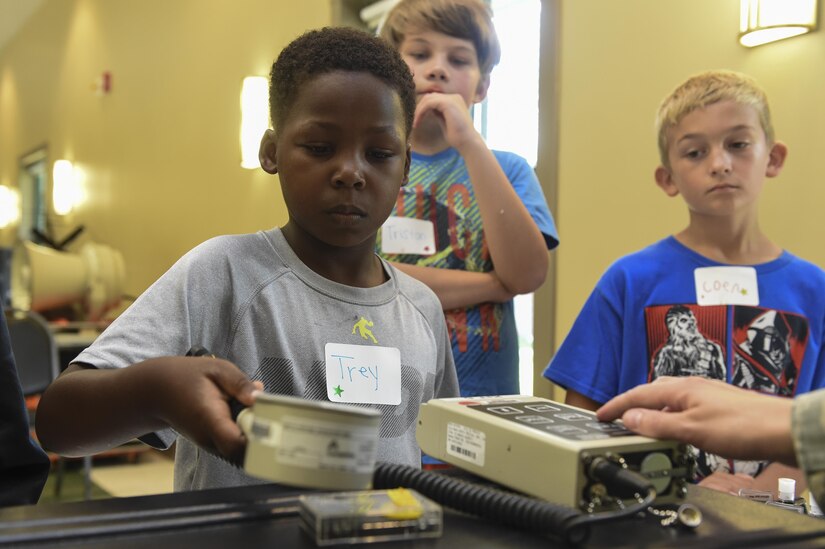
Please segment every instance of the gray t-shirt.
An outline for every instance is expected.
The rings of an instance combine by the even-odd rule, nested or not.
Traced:
[[[401,404],[373,406],[382,412],[377,460],[419,466],[421,456],[414,434],[419,404],[433,398],[458,396],[458,384],[445,321],[438,299],[427,286],[382,262],[390,280],[375,288],[360,288],[343,285],[322,277],[300,262],[278,228],[253,234],[215,237],[190,251],[150,287],[75,361],[99,368],[120,368],[151,358],[185,354],[193,345],[200,345],[237,365],[252,378],[263,381],[266,392],[299,396],[314,400],[327,400],[325,360],[325,343],[365,344],[399,348],[401,361]],[[175,491],[253,484],[260,481],[204,451],[170,429],[145,436],[145,442],[164,448],[176,440]],[[355,327],[362,318],[369,320],[372,337],[365,340]]]

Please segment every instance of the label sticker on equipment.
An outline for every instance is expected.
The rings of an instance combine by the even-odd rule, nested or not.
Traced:
[[[333,423],[293,416],[283,416],[282,421],[282,430],[279,444],[276,449],[275,459],[277,463],[310,469],[331,470],[361,474],[371,472],[377,451],[377,441],[374,435],[374,430],[368,427],[348,425],[343,426]]]
[[[280,443],[282,429],[281,428],[281,424],[275,421],[266,421],[254,418],[252,423],[250,436],[255,438],[259,442],[264,445],[271,447],[277,447]]]
[[[448,422],[447,426],[446,447],[447,454],[470,462],[479,466],[485,466],[486,433],[452,422]]]

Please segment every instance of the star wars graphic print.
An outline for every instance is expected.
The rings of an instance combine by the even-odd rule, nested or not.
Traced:
[[[738,386],[784,396],[794,396],[796,389],[796,382],[808,339],[808,323],[805,317],[789,313],[752,307],[735,307],[733,317],[733,366],[731,383]]]
[[[648,381],[652,381],[661,376],[699,376],[717,379],[726,379],[726,374],[724,345],[726,340],[724,307],[702,307],[686,305],[673,305],[646,308],[646,320],[650,361]]]
[[[648,381],[652,381],[661,376],[699,376],[716,379],[725,379],[737,386],[783,396],[794,396],[798,376],[808,339],[808,323],[805,317],[791,313],[751,306],[705,306],[677,304],[647,307],[645,311],[649,362]]]
[[[805,317],[791,313],[751,306],[701,306],[693,304],[650,306],[645,311],[648,352],[648,383],[661,376],[698,376],[727,381],[736,386],[789,397],[793,397],[808,338],[808,322]],[[763,462],[729,460],[696,450],[697,478],[701,479],[715,471],[758,475],[767,463]]]

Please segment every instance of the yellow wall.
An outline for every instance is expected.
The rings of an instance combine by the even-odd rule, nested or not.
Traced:
[[[85,238],[107,243],[125,252],[128,293],[140,293],[187,249],[215,234],[252,231],[282,223],[286,218],[276,178],[238,167],[238,95],[244,75],[265,74],[278,51],[300,31],[329,23],[334,16],[328,1],[256,0],[48,0],[0,55],[0,184],[16,185],[19,156],[47,143],[51,160],[67,157],[86,170],[89,201],[75,217],[59,227],[58,239],[80,222],[88,226]],[[680,199],[668,199],[652,182],[657,156],[652,128],[653,115],[661,98],[688,75],[709,68],[727,68],[751,73],[764,85],[772,102],[778,137],[791,147],[785,173],[769,184],[763,199],[762,216],[764,229],[788,250],[825,266],[820,209],[825,202],[819,162],[825,142],[825,31],[749,50],[737,44],[739,0],[544,0],[546,11],[557,5],[561,18],[548,18],[560,30],[558,63],[543,63],[544,71],[559,71],[557,80],[543,76],[542,148],[538,169],[555,209],[563,244],[555,251],[556,280],[538,292],[535,366],[541,371],[553,350],[547,341],[560,342],[601,273],[615,259],[682,228],[687,218]],[[89,88],[104,69],[113,74],[113,93],[100,98]],[[558,90],[558,114],[552,110],[551,88]],[[558,123],[557,138],[547,127]]]
[[[58,240],[81,222],[88,228],[84,238],[109,244],[125,253],[128,293],[139,294],[189,248],[211,236],[224,233],[248,232],[270,227],[287,219],[276,177],[239,168],[239,93],[244,75],[265,74],[282,47],[302,31],[330,23],[330,4],[321,0],[297,3],[292,0],[48,0],[0,55],[0,183],[16,187],[19,156],[47,144],[50,160],[68,158],[84,171],[89,201],[75,216],[56,227]],[[114,86],[109,96],[97,96],[91,88],[102,71],[111,71]]]
[[[688,218],[681,198],[671,199],[655,186],[652,175],[658,158],[652,120],[661,99],[687,76],[706,69],[725,68],[749,73],[763,85],[771,102],[777,137],[789,146],[790,154],[783,174],[769,182],[763,194],[760,213],[763,229],[787,250],[825,267],[825,228],[822,211],[825,206],[825,167],[822,163],[825,141],[825,31],[751,49],[738,45],[739,0],[561,0],[560,111],[557,216],[562,244],[557,252],[555,344],[559,345],[598,279],[613,260],[683,228]],[[537,369],[545,366],[537,359]]]

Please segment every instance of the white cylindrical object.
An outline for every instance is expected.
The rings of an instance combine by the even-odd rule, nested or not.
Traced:
[[[98,320],[108,311],[120,303],[125,279],[125,269],[122,253],[106,245],[88,242],[81,248],[80,253],[86,267],[87,276],[86,283],[85,306],[87,320]]]
[[[11,270],[11,299],[13,308],[25,310],[44,311],[67,305],[82,299],[86,291],[87,269],[80,256],[35,244],[30,241],[21,241],[13,251]]]
[[[795,500],[795,480],[791,478],[778,478],[778,500],[793,503]]]
[[[822,516],[823,514],[812,493],[809,493],[809,505],[810,515],[815,516]]]

